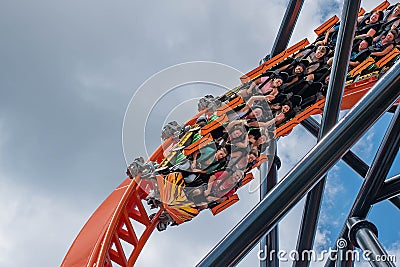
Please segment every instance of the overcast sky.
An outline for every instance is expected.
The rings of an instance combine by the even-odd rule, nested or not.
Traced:
[[[257,66],[259,59],[269,52],[275,38],[288,1],[274,0],[224,1],[122,1],[86,0],[58,1],[44,0],[28,1],[2,0],[0,6],[0,218],[0,266],[9,267],[32,266],[48,267],[60,265],[72,242],[91,214],[125,177],[126,166],[122,145],[122,128],[125,112],[134,93],[149,77],[170,66],[191,61],[211,61],[225,64],[245,73]],[[258,193],[249,194],[245,188],[239,194],[242,201],[216,217],[205,211],[192,222],[159,233],[155,232],[139,257],[138,266],[193,266],[258,202]],[[338,164],[329,176],[315,247],[327,249],[332,245],[361,183],[360,179],[343,164]],[[313,30],[333,14],[340,14],[340,1],[324,0],[306,0],[291,41],[291,45],[305,37],[314,38]],[[278,149],[283,165],[279,173],[280,178],[315,144],[315,139],[298,126],[291,135],[280,139]],[[382,203],[369,214],[380,228],[386,228],[380,232],[383,244],[392,251],[400,251],[399,212],[389,204]],[[371,162],[390,116],[386,116],[354,148],[367,162]],[[280,224],[281,233],[280,242],[283,249],[294,249],[302,208],[299,204]],[[151,143],[158,145],[160,125],[151,125]],[[254,266],[258,263],[254,251],[238,266]],[[176,112],[167,118],[183,120],[193,115]],[[368,10],[381,2],[369,0],[361,3]],[[196,96],[193,87],[189,96],[177,99],[183,102]],[[170,253],[173,244],[180,253]],[[149,95],[157,95],[160,91],[152,91]],[[143,145],[143,140],[138,140],[137,146]],[[138,112],[137,120],[144,115]]]

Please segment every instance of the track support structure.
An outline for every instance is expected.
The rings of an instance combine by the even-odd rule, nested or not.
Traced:
[[[352,217],[347,220],[347,226],[349,229],[349,238],[353,245],[361,248],[364,254],[369,260],[370,265],[374,267],[395,267],[396,265],[391,261],[387,253],[377,238],[378,234],[378,230],[371,222],[354,217]],[[346,254],[345,257],[351,254]]]
[[[343,119],[299,162],[249,214],[200,262],[197,266],[232,266],[238,262],[257,244],[261,237],[270,231],[283,217],[320,179],[350,148],[395,102],[400,95],[398,88],[400,84],[400,65],[398,61],[373,87]]]

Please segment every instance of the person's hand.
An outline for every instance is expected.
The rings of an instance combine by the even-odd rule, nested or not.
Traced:
[[[272,95],[268,95],[266,96],[265,97],[265,98],[269,104],[273,99],[274,99],[276,98]]]

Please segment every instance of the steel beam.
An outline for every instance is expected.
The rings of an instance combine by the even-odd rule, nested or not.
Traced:
[[[371,206],[374,202],[378,193],[384,182],[395,158],[399,149],[400,141],[400,108],[397,108],[374,159],[353,205],[349,213],[348,218],[355,217],[365,218],[370,210]],[[338,239],[345,238],[348,234],[348,227],[344,224]],[[328,260],[326,266],[333,266],[332,260]]]
[[[342,160],[347,164],[364,179],[368,171],[369,166],[350,150],[343,156]],[[319,124],[316,120],[310,117],[300,123],[310,132],[310,133],[316,137],[318,136]],[[389,194],[392,196],[391,198],[387,197],[386,198],[379,193],[376,202],[378,202],[389,198],[390,202],[400,210],[400,197],[395,194]],[[383,187],[385,189],[385,183]]]
[[[400,194],[400,174],[386,180],[383,185],[381,189],[378,193],[375,199],[374,203],[376,203],[387,199],[391,199],[396,196]]]
[[[349,112],[284,178],[268,194],[259,204],[255,206],[229,234],[200,262],[197,266],[232,266],[239,261],[259,242],[260,238],[270,231],[284,216],[320,179],[347,151],[350,147],[356,143],[361,137],[390,107],[400,95],[398,88],[400,84],[400,62],[397,62]]]
[[[319,133],[319,141],[330,130],[331,130],[338,120],[345,83],[350,55],[353,42],[355,27],[359,8],[361,0],[345,0],[342,13],[342,22],[339,29],[338,38],[335,49],[333,65],[324,108],[321,127]],[[322,199],[326,181],[326,174],[308,194],[305,202],[302,220],[297,242],[297,251],[301,253],[312,249],[315,237]],[[309,266],[309,259],[301,258],[293,263],[293,267],[305,267]]]
[[[347,164],[357,173],[363,178],[365,177],[369,168],[369,166],[363,161],[353,152],[350,150],[343,156],[342,160]],[[320,128],[320,124],[314,119],[310,117],[300,123],[315,137],[318,137],[318,133]]]
[[[283,19],[276,39],[271,52],[271,57],[276,55],[285,50],[288,44],[290,39],[300,11],[305,0],[290,0]]]
[[[352,209],[352,215],[356,217],[366,217],[375,198],[383,184],[391,167],[399,149],[400,141],[400,108],[397,109],[392,119],[388,129],[380,146],[369,171],[359,194]]]

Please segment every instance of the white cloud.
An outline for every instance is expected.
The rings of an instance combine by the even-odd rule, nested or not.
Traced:
[[[373,141],[375,135],[375,131],[374,130],[370,130],[354,145],[353,150],[353,151],[359,155],[363,155],[363,157],[367,159],[371,158],[371,154],[372,154],[375,143]]]

